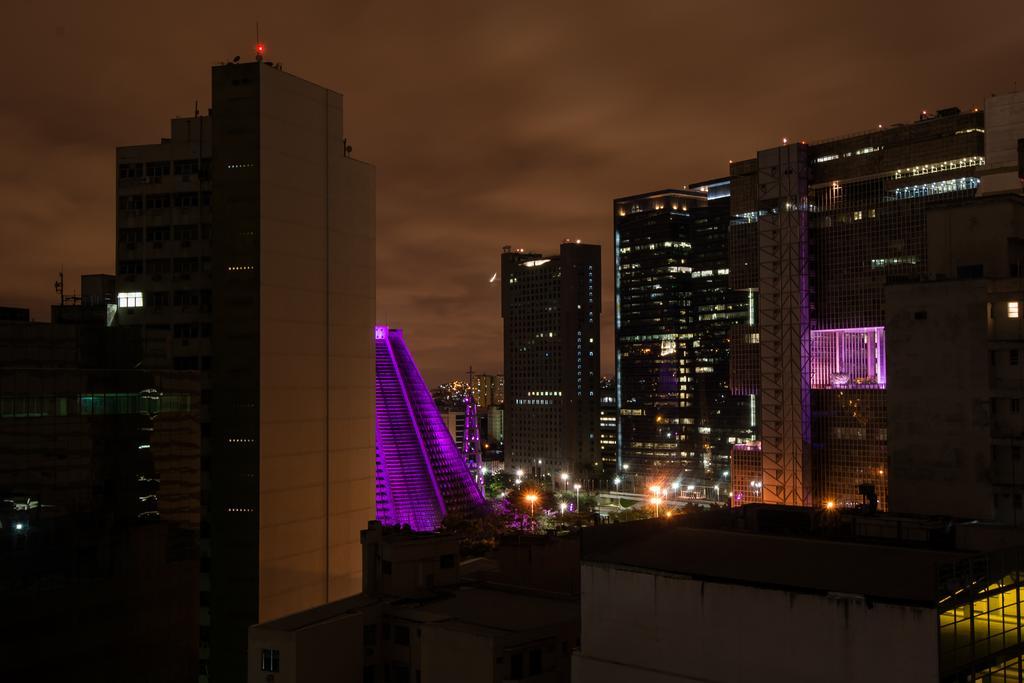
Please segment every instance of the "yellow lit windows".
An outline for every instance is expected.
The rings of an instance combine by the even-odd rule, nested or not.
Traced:
[[[1014,319],[1019,318],[1019,302],[1015,301],[1011,301],[1007,303],[1007,314],[1008,318]]]

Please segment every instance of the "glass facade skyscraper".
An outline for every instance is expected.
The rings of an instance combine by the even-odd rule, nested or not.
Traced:
[[[614,203],[616,321],[616,380],[619,409],[619,465],[650,474],[661,474],[689,485],[715,484],[727,473],[731,445],[751,438],[750,396],[733,396],[729,390],[728,338],[733,327],[748,321],[748,295],[728,289],[727,231],[730,219],[728,180],[694,184],[690,189],[661,191],[617,199]]]
[[[758,439],[735,450],[733,493],[736,500],[838,506],[862,502],[861,485],[872,486],[880,507],[886,510],[888,474],[884,294],[886,283],[928,274],[928,209],[940,203],[969,200],[975,194],[985,170],[985,112],[948,109],[910,124],[900,124],[815,144],[787,143],[731,165],[730,286],[754,299],[756,311],[745,334],[733,337],[737,376],[758,394]]]

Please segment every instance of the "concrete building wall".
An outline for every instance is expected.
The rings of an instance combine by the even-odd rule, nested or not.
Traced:
[[[359,531],[374,514],[373,441],[374,191],[373,168],[345,157],[342,136],[341,95],[266,66],[261,71],[260,108],[260,290],[259,294],[260,452],[260,620],[265,620],[359,592],[361,567]]]
[[[581,650],[573,657],[572,680],[581,683],[655,683],[689,681],[741,682],[752,681],[921,681],[938,679],[937,618],[935,610],[879,603],[869,604],[858,596],[805,594],[740,585],[710,583],[684,577],[586,562],[582,565],[582,619]]]
[[[986,167],[982,172],[982,184],[980,192],[986,194],[1010,191],[1021,192],[1021,184],[1018,151],[1018,141],[1024,137],[1024,93],[1017,92],[1001,95],[994,95],[986,99],[984,111],[985,121],[985,147]]]
[[[886,323],[889,382],[889,399],[890,509],[895,512],[939,514],[990,519],[994,516],[990,482],[990,434],[987,282],[982,280],[897,285],[886,288]]]
[[[442,624],[431,624],[422,629],[420,643],[420,663],[422,675],[422,683],[449,683],[453,681],[497,681],[503,679],[498,674],[494,639],[486,635],[446,627]]]
[[[1021,267],[1024,262],[1024,202],[1004,195],[998,198],[988,198],[929,211],[927,215],[928,274],[949,278],[958,277],[958,272],[973,273],[970,277],[1006,277],[1024,272]]]

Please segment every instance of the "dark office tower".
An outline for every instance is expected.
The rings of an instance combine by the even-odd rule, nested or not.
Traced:
[[[728,289],[727,233],[729,222],[729,185],[727,179],[697,184],[685,190],[667,190],[618,199],[614,203],[616,290],[616,368],[619,408],[619,461],[635,471],[663,474],[696,485],[714,485],[727,473],[731,446],[751,437],[750,396],[733,396],[729,390],[728,338],[732,327],[748,321],[748,295]]]
[[[106,304],[94,306],[61,306],[66,324],[0,322],[0,598],[5,618],[0,621],[0,651],[4,656],[4,681],[195,681],[198,673],[199,507],[199,394],[197,373],[140,367],[147,359],[142,329],[105,327]]]
[[[504,320],[505,436],[506,470],[520,469],[536,474],[576,472],[599,461],[600,313],[601,308],[600,245],[564,242],[558,255],[547,257],[506,248],[501,261],[502,293],[502,315]]]
[[[294,76],[265,61],[214,66],[211,116],[172,121],[172,137],[159,144],[118,150],[118,321],[171,330],[176,368],[199,368],[210,408],[203,415],[204,568],[201,638],[205,672],[216,683],[244,678],[247,626],[359,591],[361,566],[358,529],[374,515],[373,415],[374,217],[374,169],[349,157],[342,127],[342,96]]]
[[[995,145],[998,155],[989,155],[985,112],[947,109],[919,120],[815,144],[791,143],[758,152],[756,158],[731,164],[732,208],[730,286],[752,294],[756,301],[755,326],[731,338],[746,361],[738,374],[759,393],[758,440],[736,449],[733,496],[743,501],[842,506],[862,502],[872,486],[881,508],[887,508],[888,448],[885,306],[883,294],[886,283],[929,273],[927,215],[931,207],[953,201],[969,201],[979,187],[1015,186],[1013,141]],[[1002,105],[992,122],[1000,139],[1010,136],[1014,112]]]

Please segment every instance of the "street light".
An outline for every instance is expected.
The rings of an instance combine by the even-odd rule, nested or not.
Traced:
[[[567,487],[567,481],[569,478],[569,474],[565,472],[562,472],[560,476],[563,483],[563,489],[564,491]]]
[[[517,469],[516,472],[516,476],[521,479],[524,475],[524,471],[521,469]]]
[[[579,493],[581,488],[581,484],[575,482],[574,487],[576,494],[576,508],[578,512],[579,510]]]
[[[651,504],[655,505],[656,509],[656,517],[660,517],[660,504],[662,503],[662,499],[656,496],[651,499]]]
[[[613,482],[616,487],[617,492],[621,483],[622,479],[618,476],[614,478]]]
[[[525,500],[530,503],[531,509],[531,517],[534,513],[534,506],[538,498],[536,494],[532,493],[528,493],[530,494],[525,495]]]
[[[562,515],[566,512],[567,506],[567,502],[566,504],[564,501],[559,503],[559,508]]]

